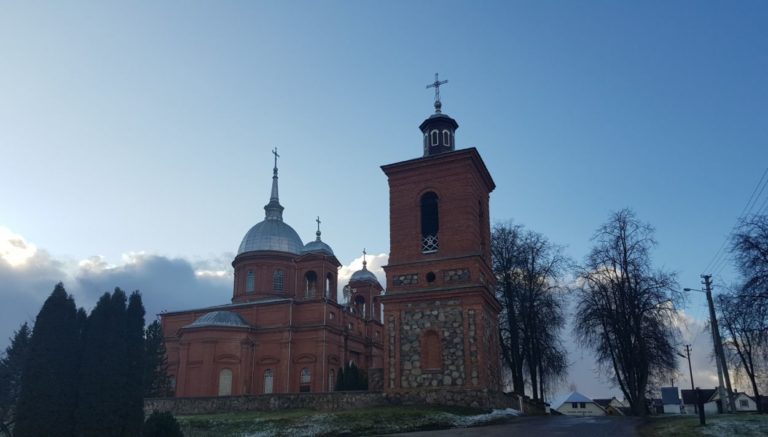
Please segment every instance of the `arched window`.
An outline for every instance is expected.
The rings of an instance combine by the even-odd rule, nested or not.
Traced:
[[[421,198],[420,207],[421,205],[421,218],[422,248],[422,253],[430,253],[437,252],[439,248],[438,235],[439,228],[438,199],[437,194],[433,192],[426,192]]]
[[[448,130],[444,130],[442,131],[443,135],[443,144],[446,146],[450,146],[450,133]]]
[[[271,394],[273,391],[273,371],[270,369],[266,369],[264,372],[264,387],[263,392],[266,394]]]
[[[246,281],[246,291],[247,293],[251,293],[255,291],[255,273],[252,271],[248,271]]]
[[[330,298],[332,296],[333,278],[332,274],[330,273],[329,272],[326,276],[325,287],[325,296],[326,298]]]
[[[284,273],[283,271],[278,269],[273,272],[273,276],[272,280],[273,284],[273,290],[276,291],[281,291],[281,293],[284,289]]]
[[[305,274],[305,297],[313,297],[316,295],[317,279],[317,275],[314,271],[310,271]]]
[[[336,380],[335,376],[335,372],[332,368],[329,372],[328,387],[328,391],[335,391],[335,384]]]
[[[219,377],[219,385],[218,396],[227,396],[231,395],[232,385],[232,369],[225,368],[220,370]]]
[[[310,392],[311,376],[311,371],[307,368],[302,368],[300,375],[300,392]]]
[[[421,350],[422,352],[422,365],[424,370],[440,370],[442,367],[442,345],[438,333],[433,330],[427,330],[422,336]]]
[[[366,312],[366,301],[365,297],[361,295],[357,295],[354,300],[356,307],[356,311],[362,318],[366,319],[368,318]]]
[[[434,146],[438,145],[439,139],[439,134],[437,130],[432,130],[431,133],[431,138],[432,146]]]

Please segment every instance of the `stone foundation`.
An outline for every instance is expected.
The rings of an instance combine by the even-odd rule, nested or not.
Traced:
[[[388,393],[378,392],[344,392],[285,394],[184,398],[153,398],[144,400],[144,410],[147,415],[154,411],[168,411],[175,415],[211,414],[250,411],[273,411],[289,409],[310,409],[322,411],[331,411],[393,405],[432,405],[463,406],[487,409],[502,408],[511,408],[522,411],[525,415],[537,415],[544,414],[543,405],[532,404],[526,399],[521,401],[517,395],[477,390],[426,389],[413,391]]]

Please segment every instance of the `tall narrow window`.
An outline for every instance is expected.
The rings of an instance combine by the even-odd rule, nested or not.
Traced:
[[[443,145],[446,146],[450,146],[450,134],[448,130],[443,130]]]
[[[328,387],[328,391],[335,391],[335,384],[336,380],[335,376],[335,372],[332,368],[329,372]]]
[[[276,291],[280,291],[280,292],[284,290],[284,273],[283,271],[278,269],[273,272],[273,290]]]
[[[300,392],[310,392],[311,376],[311,371],[307,368],[302,368],[300,375]]]
[[[431,130],[431,135],[432,145],[434,146],[438,145],[439,139],[439,134],[437,130],[433,130],[432,132]]]
[[[246,281],[246,291],[247,293],[251,293],[255,291],[255,273],[252,271],[248,271]]]
[[[263,390],[265,394],[271,394],[273,391],[273,371],[270,369],[266,369],[264,372],[264,390]]]
[[[218,396],[227,396],[231,395],[232,383],[232,370],[227,368],[220,370],[219,377],[219,387]]]
[[[305,297],[313,297],[316,295],[317,279],[317,275],[314,271],[310,271],[305,274]]]
[[[438,236],[439,226],[438,203],[438,196],[433,192],[427,192],[421,198],[421,218],[422,248],[422,253],[430,253],[437,252],[439,248]]]
[[[324,293],[326,298],[330,298],[332,294],[333,280],[332,274],[328,273],[326,276],[325,287]]]
[[[422,364],[424,370],[440,370],[442,367],[442,351],[441,342],[438,333],[432,329],[424,333],[422,337],[421,350],[422,348]]]

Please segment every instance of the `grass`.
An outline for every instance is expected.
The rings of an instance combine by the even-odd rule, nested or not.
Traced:
[[[310,410],[289,410],[274,412],[252,412],[210,415],[177,416],[186,437],[200,437],[217,436],[226,437],[267,436],[366,435],[416,431],[445,429],[454,427],[493,423],[509,419],[510,414],[497,413],[489,414],[489,410],[460,407],[398,406],[390,406],[331,412],[321,412]]]
[[[763,436],[768,435],[768,415],[748,414],[726,414],[724,415],[713,415],[707,416],[705,426],[700,426],[698,416],[676,416],[654,417],[650,418],[647,424],[643,425],[639,430],[640,436],[645,437],[667,436],[684,437],[713,436]]]

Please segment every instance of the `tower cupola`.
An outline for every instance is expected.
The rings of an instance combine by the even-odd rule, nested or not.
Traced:
[[[447,80],[440,81],[436,72],[434,82],[428,85],[427,88],[435,88],[435,99],[434,103],[435,113],[421,123],[419,127],[423,135],[423,141],[424,157],[426,157],[455,150],[455,132],[458,127],[458,123],[452,118],[446,114],[442,113],[442,105],[439,92],[440,86],[448,82]]]

